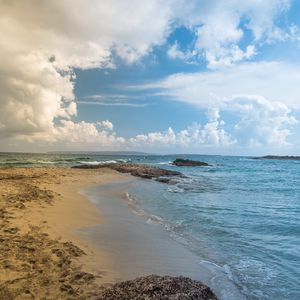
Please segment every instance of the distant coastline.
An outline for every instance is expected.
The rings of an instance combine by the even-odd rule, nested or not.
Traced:
[[[258,157],[254,157],[251,159],[266,160],[300,160],[300,156],[285,156],[269,155],[265,155],[267,156]]]

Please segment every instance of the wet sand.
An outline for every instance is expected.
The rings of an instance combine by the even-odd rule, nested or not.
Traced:
[[[158,224],[151,222],[135,213],[129,209],[127,200],[125,196],[131,181],[123,181],[114,183],[99,185],[82,191],[97,207],[101,214],[102,224],[91,226],[80,230],[81,236],[94,244],[112,254],[114,264],[119,269],[120,275],[119,280],[128,280],[140,276],[154,274],[180,276],[178,275],[186,276],[196,279],[200,279],[200,271],[197,258],[180,245],[170,238],[169,234]]]

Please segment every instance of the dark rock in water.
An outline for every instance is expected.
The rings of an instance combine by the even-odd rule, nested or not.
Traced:
[[[266,155],[268,156],[256,157],[252,157],[252,159],[265,160],[269,160],[267,159],[272,160],[300,160],[300,156],[282,156],[270,155]]]
[[[145,165],[140,164],[122,163],[106,163],[108,164],[94,165],[83,165],[75,166],[72,168],[86,169],[90,169],[109,168],[117,171],[123,173],[130,173],[131,175],[143,178],[149,179],[158,178],[162,176],[183,176],[180,172],[163,169],[156,167]]]
[[[193,166],[191,167],[196,166],[211,166],[208,163],[200,161],[196,161],[187,159],[177,159],[171,164],[178,166]]]
[[[165,276],[152,275],[143,277],[115,284],[111,287],[104,290],[96,300],[113,300],[118,299],[129,300],[133,299],[146,300],[154,299],[156,300],[160,299],[169,300],[193,300],[197,299],[202,300],[216,300],[218,299],[210,289],[210,288],[198,281],[183,277],[175,277]]]
[[[165,183],[169,184],[171,180],[171,178],[165,177],[159,177],[155,179],[157,180],[156,181],[163,183]]]

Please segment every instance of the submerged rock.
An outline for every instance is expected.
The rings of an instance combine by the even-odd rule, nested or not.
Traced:
[[[141,277],[136,279],[114,284],[112,287],[105,289],[97,299],[98,300],[108,300],[121,299],[125,300],[134,299],[144,300],[157,299],[186,300],[190,299],[209,300],[217,300],[217,298],[211,290],[211,289],[199,281],[184,277],[175,277],[165,276],[151,275],[149,276]]]
[[[180,172],[163,169],[156,167],[146,165],[129,163],[105,163],[107,164],[95,165],[83,165],[75,166],[72,168],[86,169],[90,169],[109,168],[117,171],[123,173],[128,173],[134,176],[135,176],[148,179],[156,179],[162,176],[183,176]]]
[[[176,158],[178,159],[174,160],[172,164],[178,166],[211,166],[208,163],[200,161],[196,161],[188,159],[184,159]]]

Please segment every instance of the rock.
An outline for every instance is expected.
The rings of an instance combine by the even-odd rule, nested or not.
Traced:
[[[144,300],[157,299],[171,299],[175,300],[185,299],[213,300],[217,300],[217,298],[211,290],[205,285],[199,281],[193,280],[189,278],[183,277],[160,276],[156,275],[152,275],[143,277],[115,284],[111,287],[105,289],[96,299],[99,300],[106,300],[121,299],[125,300],[134,299]]]
[[[178,166],[192,166],[190,167],[199,166],[211,166],[208,163],[200,161],[196,161],[187,159],[182,159],[178,158],[171,164]]]
[[[171,179],[166,177],[158,177],[160,178],[156,178],[156,181],[163,183],[165,183],[169,184]]]
[[[108,164],[94,165],[83,165],[75,166],[72,168],[85,169],[92,169],[109,168],[117,171],[123,173],[128,173],[134,176],[135,176],[147,179],[153,179],[158,178],[162,176],[166,177],[167,176],[183,176],[180,172],[163,169],[156,167],[141,164],[125,163],[106,163]]]

